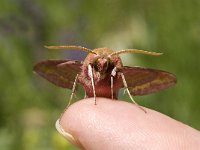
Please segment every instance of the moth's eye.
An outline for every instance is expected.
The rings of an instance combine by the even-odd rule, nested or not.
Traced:
[[[98,72],[98,66],[99,65],[95,64],[93,66],[96,72],[97,70]]]
[[[94,67],[95,71],[98,71],[98,64],[97,59],[93,64],[93,69]]]
[[[110,61],[108,61],[108,66],[107,70],[112,70],[114,68],[114,64]]]
[[[107,70],[108,66],[108,64],[107,59],[103,58],[101,58],[97,59],[95,62],[94,60],[93,66],[95,70],[95,71],[100,72],[105,72]]]

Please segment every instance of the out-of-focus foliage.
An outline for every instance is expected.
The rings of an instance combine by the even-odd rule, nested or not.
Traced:
[[[172,72],[177,75],[178,80],[178,84],[174,87],[159,93],[147,96],[134,98],[141,104],[166,114],[195,128],[200,130],[200,121],[199,117],[200,111],[200,94],[199,90],[200,84],[200,14],[200,0],[170,0],[166,1],[156,0],[151,1],[139,0],[130,0],[126,1],[114,0],[61,0],[57,1],[51,0],[1,0],[0,3],[0,103],[0,149],[5,150],[14,150],[73,149],[77,149],[65,141],[56,131],[54,127],[54,123],[66,105],[70,92],[56,87],[39,77],[33,74],[32,69],[33,64],[42,59],[55,58],[65,58],[75,58],[79,59],[84,58],[85,54],[78,56],[75,53],[59,51],[54,53],[43,48],[44,45],[81,45],[89,48],[106,47],[118,50],[126,48],[135,48],[163,52],[164,56],[156,57],[144,56],[133,54],[123,56],[124,64],[131,66],[137,65],[165,70]],[[125,96],[120,95],[123,100]]]

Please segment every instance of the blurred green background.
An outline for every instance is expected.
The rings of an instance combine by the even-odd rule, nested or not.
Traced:
[[[49,51],[42,46],[47,45],[78,45],[90,48],[107,47],[117,50],[128,48],[134,48],[152,51],[162,52],[165,54],[159,57],[147,56],[133,54],[123,55],[124,65],[135,66],[141,66],[169,71],[177,75],[178,83],[175,87],[169,89],[155,94],[141,97],[135,97],[136,101],[142,105],[156,110],[200,130],[200,94],[199,90],[200,86],[200,0],[153,0],[151,1],[141,0],[62,0],[58,1],[50,0],[1,0],[0,3],[0,150],[42,150],[47,149],[52,150],[63,149],[75,150],[76,148],[71,145],[58,134],[54,126],[55,122],[65,107],[70,94],[70,90],[61,89],[32,73],[32,66],[37,62],[43,59],[61,59],[65,58],[72,59],[83,59],[86,54],[84,53],[68,51]],[[120,95],[120,98],[128,100],[127,96]],[[83,93],[79,91],[78,98],[83,97]]]

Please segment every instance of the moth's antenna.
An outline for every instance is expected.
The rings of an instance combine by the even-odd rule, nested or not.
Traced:
[[[125,53],[138,53],[148,55],[158,56],[163,54],[164,53],[159,53],[146,51],[142,50],[134,49],[124,49],[126,50],[122,50],[115,52],[111,53],[110,56],[117,55]]]
[[[44,46],[45,48],[52,49],[71,49],[84,51],[90,53],[96,54],[97,55],[95,52],[90,49],[84,47],[78,46],[70,45],[68,46]]]

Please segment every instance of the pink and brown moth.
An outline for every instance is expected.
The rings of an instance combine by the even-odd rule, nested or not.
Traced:
[[[176,83],[176,79],[175,75],[164,71],[146,68],[137,67],[133,67],[123,66],[121,59],[118,55],[125,53],[139,53],[149,55],[158,56],[163,53],[150,52],[142,50],[132,49],[127,49],[116,52],[108,48],[98,48],[93,50],[86,48],[78,46],[46,46],[46,48],[51,49],[72,49],[84,51],[89,53],[83,62],[72,60],[48,60],[42,61],[36,64],[33,69],[38,74],[57,86],[64,88],[72,89],[72,93],[69,102],[68,107],[73,98],[77,84],[81,84],[84,88],[87,97],[94,97],[94,102],[96,105],[96,97],[104,97],[113,99],[117,99],[118,91],[124,87],[133,103],[140,107],[142,109],[134,100],[131,95],[135,96],[140,95],[144,95],[153,93],[168,88]]]

